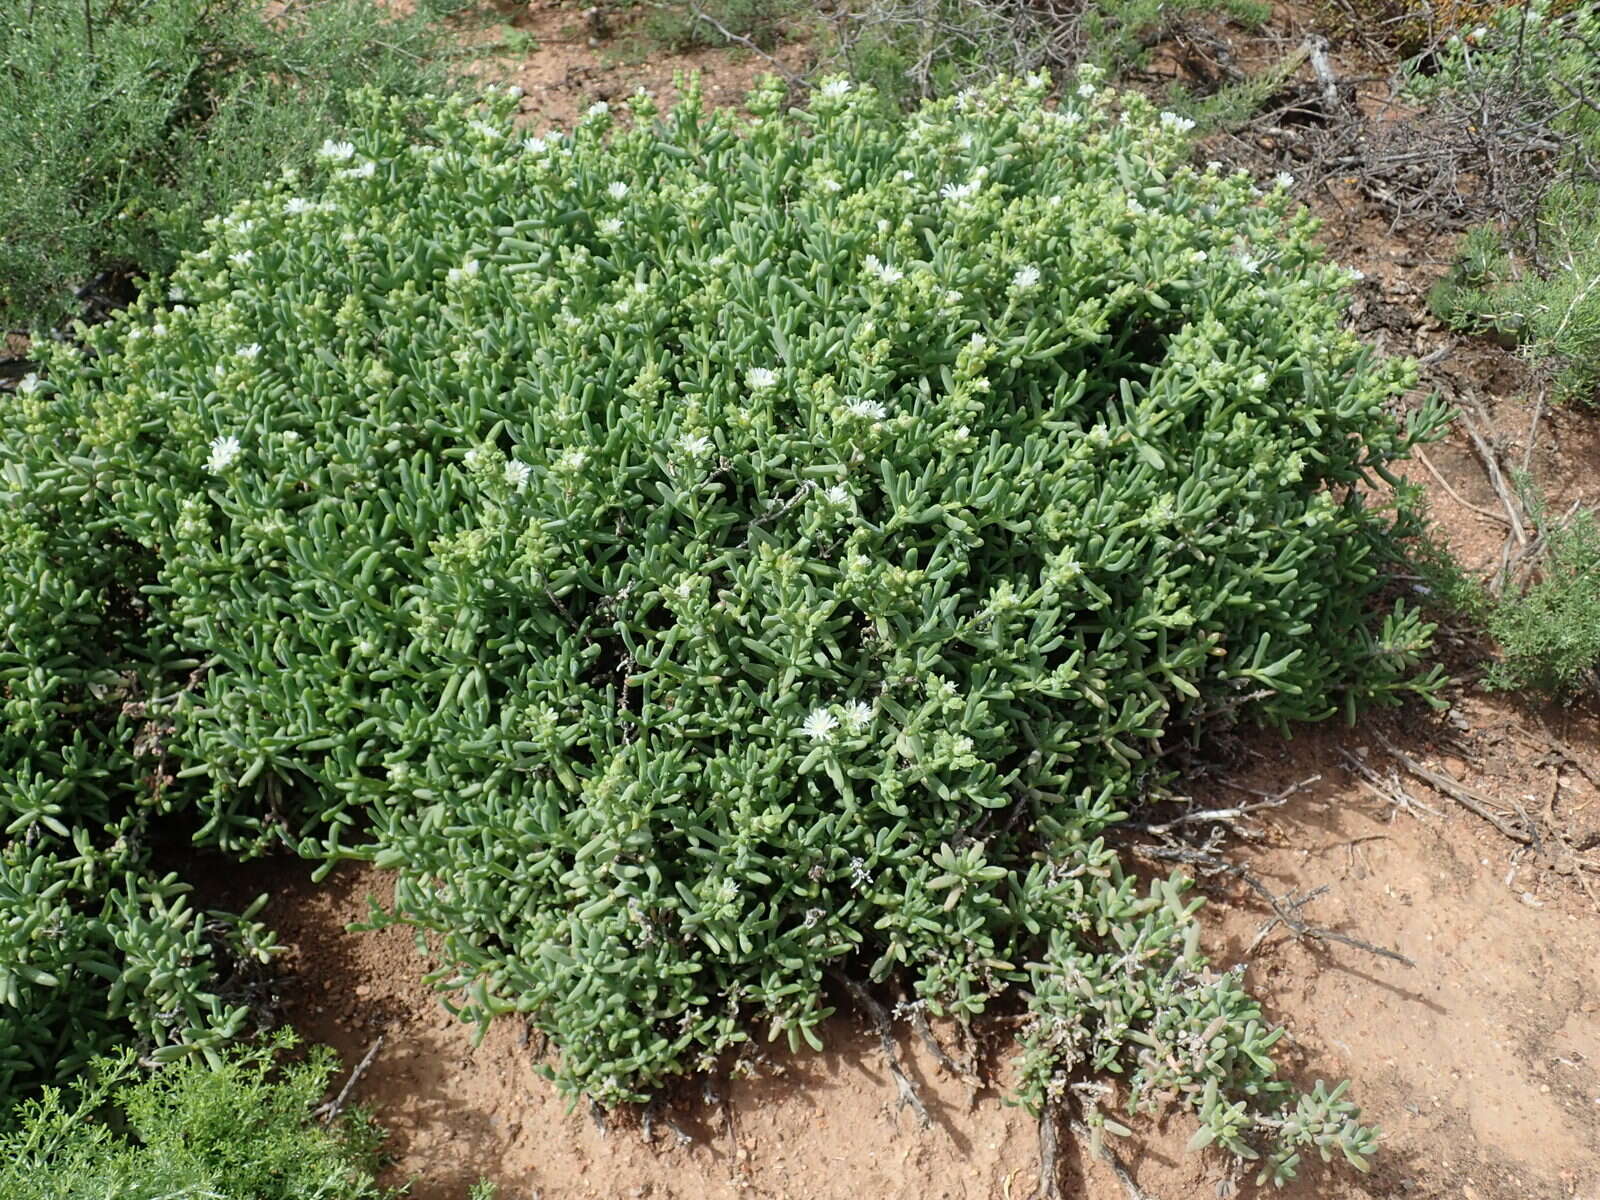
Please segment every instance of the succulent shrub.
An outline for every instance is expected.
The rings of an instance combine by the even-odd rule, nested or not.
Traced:
[[[1007,992],[1028,998],[1021,1100],[1038,1108],[1092,1072],[1121,1073],[1130,1107],[1177,1097],[1199,1111],[1206,1137],[1289,1178],[1306,1147],[1364,1162],[1372,1140],[1338,1090],[1298,1095],[1273,1073],[1271,1030],[1233,972],[1208,967],[1181,878],[1144,885],[1123,870],[1105,832],[1166,777],[1163,750],[1235,720],[1283,726],[1431,689],[1417,667],[1430,630],[1383,595],[1397,521],[1381,500],[1389,464],[1439,423],[1430,404],[1406,426],[1391,413],[1413,371],[1375,358],[1342,327],[1345,272],[1322,261],[1285,191],[1191,164],[1185,120],[1106,92],[1091,71],[1055,106],[1042,79],[1001,84],[897,115],[870,90],[830,80],[805,108],[786,109],[776,83],[753,93],[745,117],[705,110],[695,91],[667,114],[637,96],[628,116],[598,104],[573,132],[524,137],[506,122],[507,104],[368,102],[363,123],[310,174],[287,174],[235,208],[157,294],[53,358],[4,457],[51,464],[49,484],[11,483],[8,507],[72,490],[86,541],[139,559],[140,637],[199,665],[147,684],[172,732],[164,746],[206,841],[240,854],[284,844],[315,860],[368,859],[399,873],[391,919],[439,934],[439,982],[473,1018],[523,1011],[556,1042],[561,1084],[608,1103],[639,1098],[756,1034],[819,1045],[830,971],[895,980],[926,1010],[968,1020]]]

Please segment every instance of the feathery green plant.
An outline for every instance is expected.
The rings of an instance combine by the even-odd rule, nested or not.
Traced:
[[[16,0],[0,12],[0,144],[9,148],[0,166],[0,327],[45,327],[76,310],[72,291],[103,270],[157,274],[200,241],[200,224],[289,163],[304,161],[326,132],[348,121],[345,94],[365,84],[398,94],[419,95],[445,86],[440,33],[421,16],[390,16],[359,0],[282,5],[274,16],[252,0],[96,0]]]
[[[1339,1089],[1298,1096],[1272,1069],[1273,1032],[1233,972],[1208,967],[1181,877],[1142,886],[1123,871],[1105,833],[1164,776],[1162,749],[1234,720],[1284,726],[1432,690],[1419,665],[1431,631],[1411,609],[1381,602],[1397,527],[1371,490],[1442,415],[1429,403],[1405,427],[1389,413],[1414,369],[1378,359],[1342,327],[1344,270],[1324,264],[1285,190],[1190,165],[1185,120],[1104,90],[1091,70],[1056,108],[1042,78],[962,94],[902,117],[870,90],[831,79],[797,110],[773,81],[750,97],[748,118],[705,110],[694,88],[666,115],[638,95],[629,121],[600,103],[570,134],[514,135],[505,100],[418,106],[368,97],[356,132],[236,207],[158,293],[52,358],[0,440],[10,470],[0,508],[52,517],[89,556],[126,554],[123,582],[148,608],[98,611],[142,657],[141,693],[173,731],[164,748],[210,842],[238,854],[285,844],[316,860],[368,859],[399,872],[393,919],[440,935],[439,981],[473,1018],[524,1011],[562,1050],[558,1081],[607,1103],[641,1098],[754,1034],[819,1045],[830,971],[899,979],[928,1011],[968,1020],[1008,992],[1028,997],[1020,1100],[1037,1109],[1094,1071],[1121,1073],[1132,1108],[1175,1097],[1199,1111],[1206,1137],[1284,1181],[1307,1149],[1364,1164],[1373,1142]]]
[[[271,1042],[228,1050],[212,1068],[195,1060],[152,1073],[141,1068],[133,1051],[96,1060],[71,1090],[48,1089],[42,1099],[21,1105],[0,1122],[0,1194],[11,1200],[284,1200],[377,1200],[384,1195],[374,1181],[375,1151],[382,1134],[361,1114],[346,1115],[330,1128],[315,1121],[312,1114],[333,1074],[334,1055],[320,1046],[301,1064],[282,1064],[281,1056],[294,1042],[282,1034]]]

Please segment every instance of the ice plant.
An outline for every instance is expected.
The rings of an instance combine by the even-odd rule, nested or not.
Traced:
[[[640,97],[530,151],[510,136],[509,99],[410,106],[370,97],[356,143],[371,179],[343,177],[354,151],[329,153],[315,178],[267,183],[216,247],[179,264],[170,285],[89,334],[93,361],[47,346],[47,378],[0,428],[8,609],[32,650],[0,657],[8,704],[24,715],[63,703],[28,662],[84,653],[67,728],[130,745],[124,672],[139,680],[159,748],[129,778],[171,775],[162,803],[191,805],[205,841],[237,854],[285,844],[324,865],[365,858],[397,873],[391,919],[433,932],[442,983],[475,1018],[519,1011],[553,1038],[560,1085],[606,1102],[645,1097],[755,1035],[820,1045],[835,970],[890,984],[930,1012],[969,1022],[1006,996],[1024,1011],[1016,1096],[1031,1108],[1065,1100],[1098,1072],[1120,1072],[1119,1103],[1188,1105],[1213,1141],[1287,1179],[1303,1152],[1367,1158],[1373,1141],[1340,1093],[1296,1093],[1272,1068],[1274,1033],[1233,972],[1210,969],[1182,877],[1144,883],[1123,871],[1107,831],[1165,782],[1170,744],[1244,720],[1284,725],[1430,689],[1417,664],[1429,630],[1387,595],[1397,518],[1378,504],[1391,463],[1437,423],[1429,406],[1407,427],[1390,414],[1412,376],[1362,347],[1341,324],[1347,273],[1322,261],[1286,194],[1191,166],[1182,132],[1139,98],[1099,92],[1047,107],[1044,85],[1007,82],[899,116],[868,87],[828,88],[803,112],[773,83],[752,95],[747,116],[704,110],[695,91],[667,114]],[[11,811],[49,815],[53,783],[22,782]],[[294,196],[340,205],[328,221],[288,213]]]

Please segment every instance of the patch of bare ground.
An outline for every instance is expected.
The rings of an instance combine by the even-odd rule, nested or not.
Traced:
[[[504,23],[468,33],[468,40],[484,46],[487,53],[474,64],[474,72],[489,82],[522,88],[521,119],[535,128],[569,126],[596,101],[619,103],[642,87],[666,104],[678,96],[681,78],[698,74],[706,103],[717,107],[738,105],[760,77],[771,72],[793,77],[805,68],[811,52],[803,42],[788,42],[770,52],[737,45],[699,47],[671,53],[655,47],[646,56],[639,16],[609,5],[588,6],[552,0],[538,0],[507,9]],[[537,50],[521,55],[495,52],[507,29],[531,39]]]

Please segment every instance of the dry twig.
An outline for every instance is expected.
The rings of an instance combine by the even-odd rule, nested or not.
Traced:
[[[1378,734],[1378,739],[1392,758],[1413,775],[1491,824],[1507,838],[1523,845],[1534,845],[1536,838],[1530,830],[1519,829],[1509,823],[1504,816],[1494,811],[1493,806],[1496,802],[1466,786],[1447,774],[1425,767]]]
[[[900,1107],[911,1107],[916,1113],[924,1129],[932,1125],[931,1116],[915,1087],[901,1065],[888,1012],[861,982],[838,972],[829,972],[833,977],[845,986],[852,996],[868,1015],[879,1038],[880,1046],[897,1087]]]
[[[383,1045],[385,1040],[384,1035],[380,1035],[369,1048],[363,1057],[356,1066],[335,1098],[314,1110],[314,1115],[325,1125],[330,1125],[342,1112],[356,1084],[372,1064]]]

